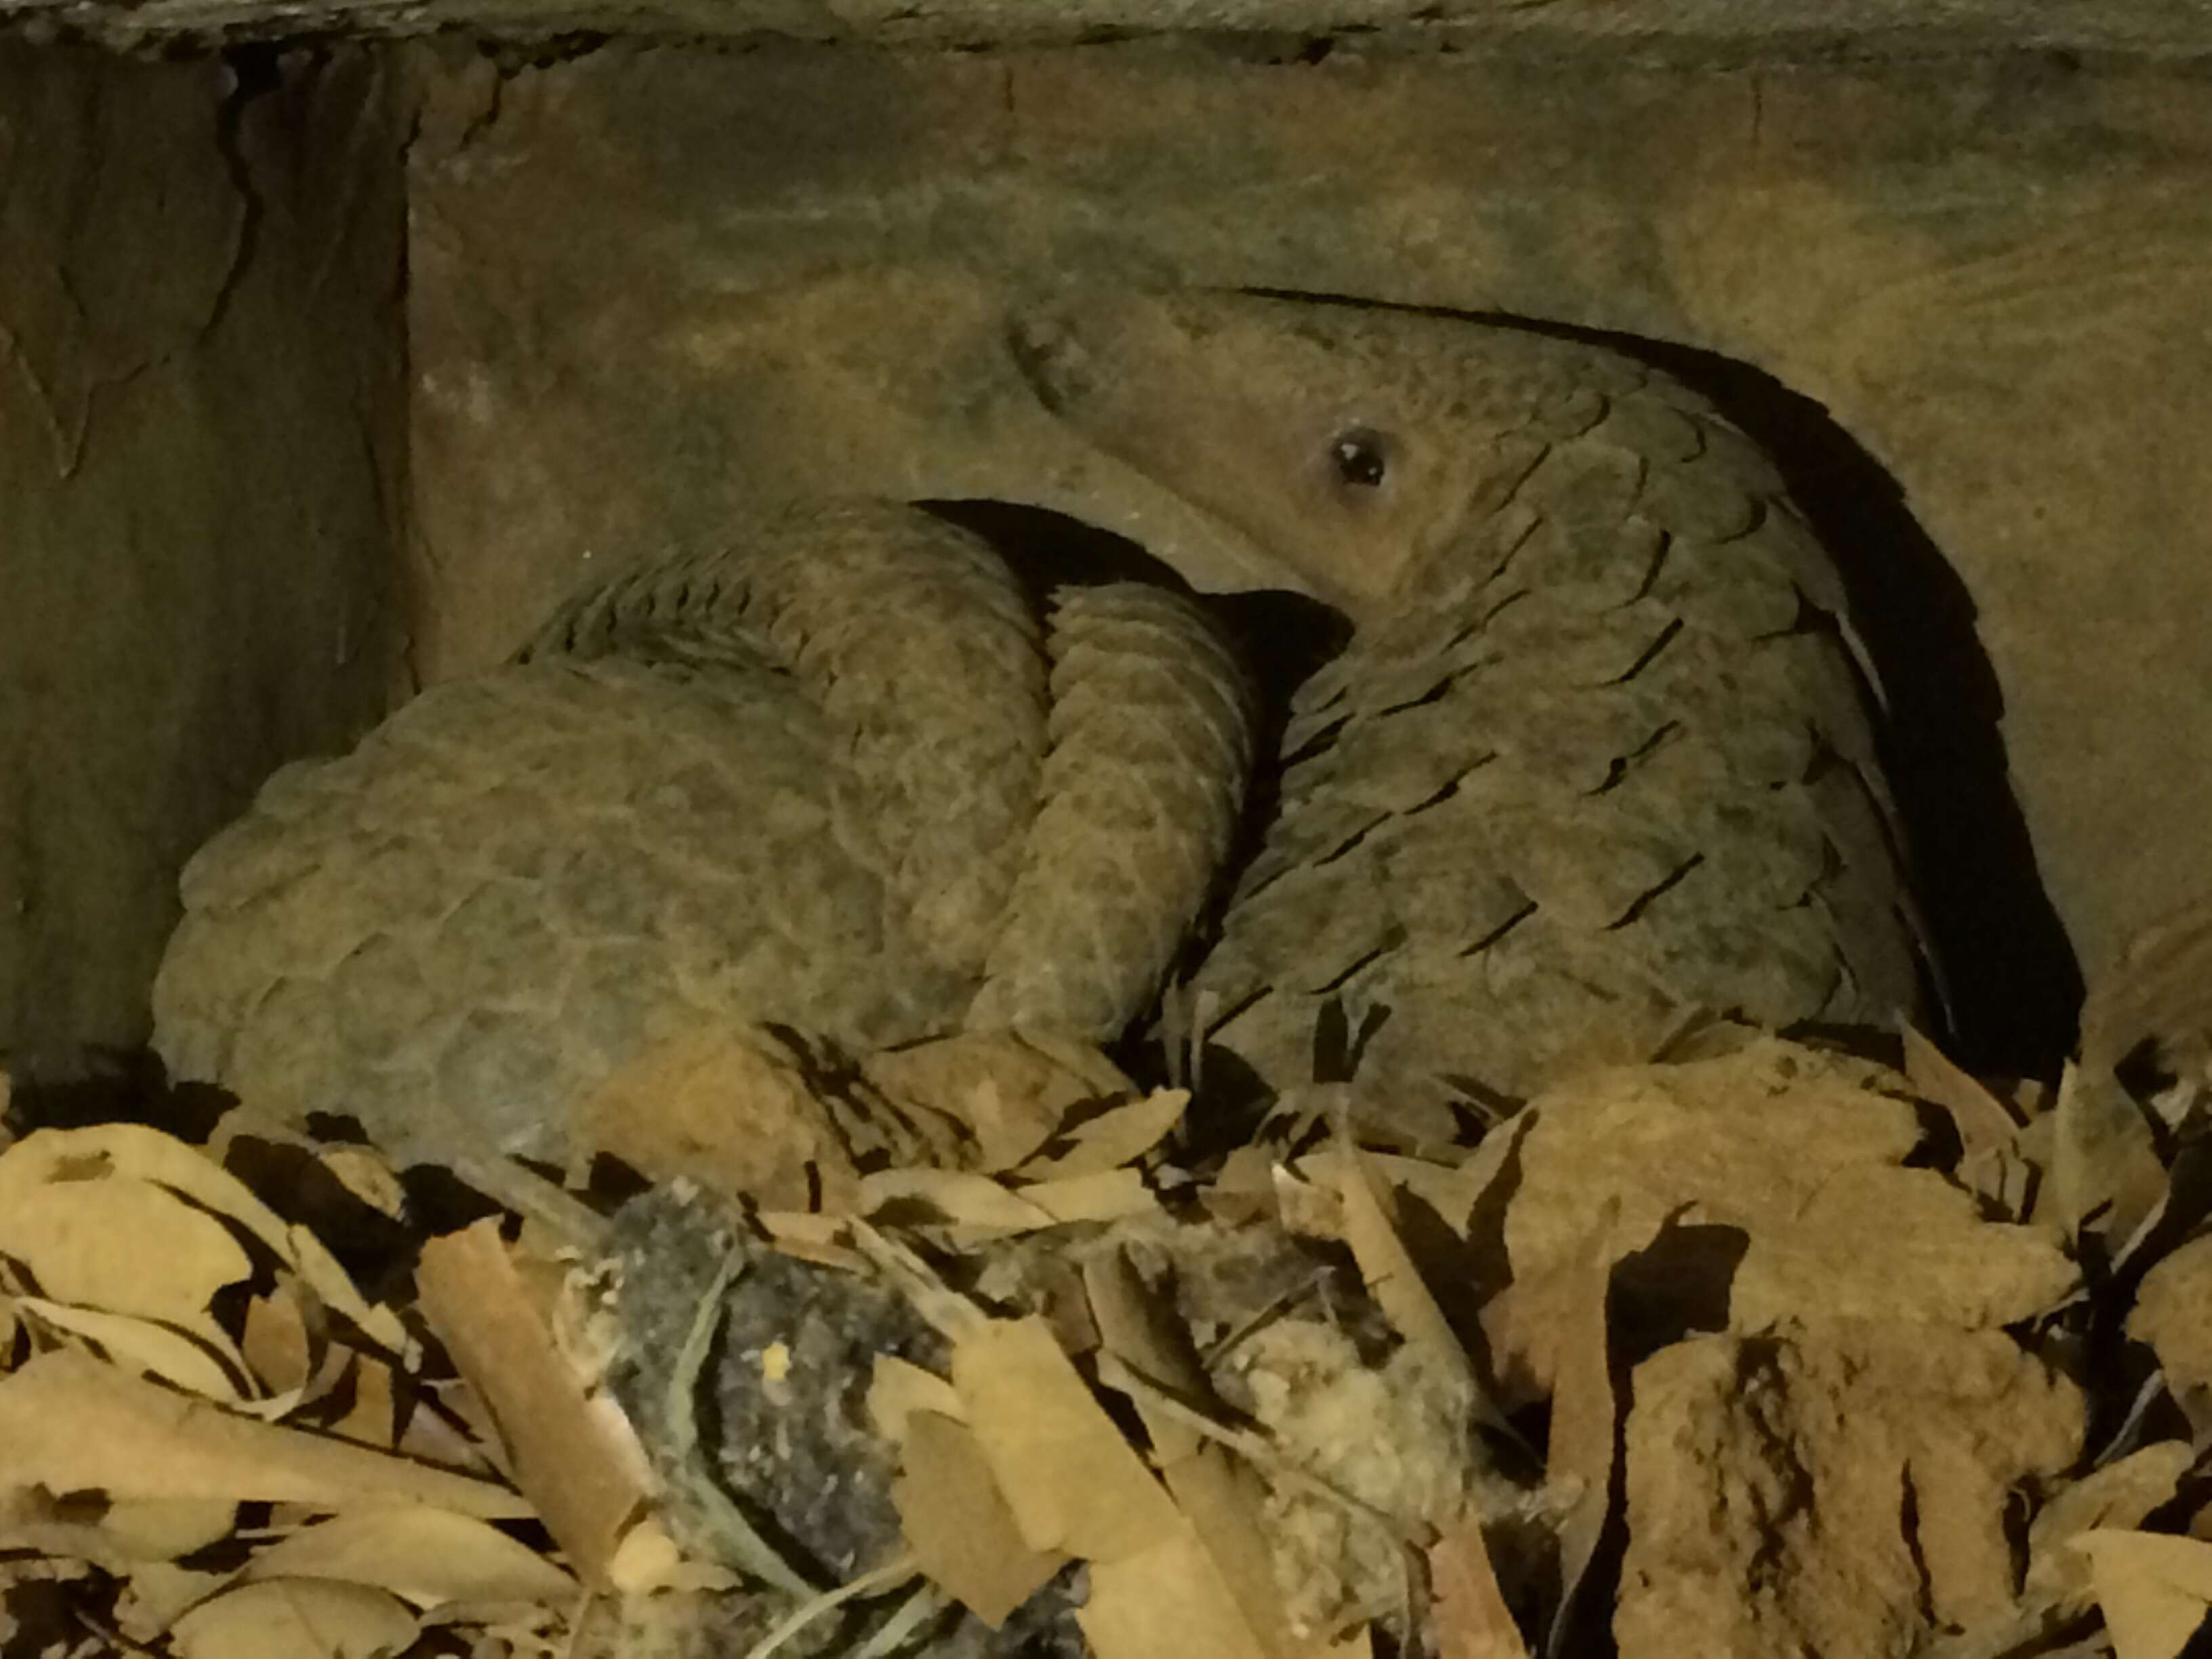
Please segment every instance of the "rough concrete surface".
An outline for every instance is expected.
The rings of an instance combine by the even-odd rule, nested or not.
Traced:
[[[185,34],[246,38],[338,27],[401,35],[459,27],[522,40],[581,30],[738,38],[768,34],[799,39],[961,46],[1053,43],[1171,32],[1399,32],[1418,40],[1455,42],[1517,34],[1634,41],[1784,40],[1918,46],[2024,43],[2170,52],[2203,51],[2212,26],[2191,0],[1653,0],[1627,7],[1613,0],[9,0],[0,12],[49,19],[130,42]]]
[[[289,62],[244,86],[219,63],[132,64],[82,50],[0,47],[0,1059],[18,1071],[70,1064],[82,1047],[137,1044],[145,1035],[147,985],[176,911],[176,868],[283,758],[346,742],[381,709],[392,677],[390,514],[401,501],[399,401],[404,392],[394,307],[401,217],[381,70],[364,53]]]
[[[1449,56],[1361,51],[1349,40],[1316,64],[1161,43],[972,57],[783,46],[732,52],[611,49],[519,70],[469,55],[422,58],[428,94],[411,171],[419,672],[433,679],[489,662],[595,561],[715,530],[726,501],[839,487],[1030,499],[1138,536],[1206,586],[1249,585],[1252,550],[1039,424],[1001,349],[1002,295],[1076,276],[1252,287],[1520,315],[1723,353],[1684,367],[1753,391],[1752,428],[1787,416],[1803,443],[1770,431],[1796,492],[1884,549],[1846,571],[1886,676],[1923,864],[1977,1024],[2010,1020],[2063,1044],[2070,992],[2018,817],[2007,818],[2005,755],[2043,877],[2085,960],[2205,878],[2200,826],[2212,812],[2212,675],[2197,620],[2212,603],[2212,474],[2196,463],[2212,413],[2212,204],[2200,186],[2212,138],[2201,71],[2146,61],[2089,65],[2045,52],[1822,63],[1498,47]],[[1826,406],[1826,415],[1752,383],[1744,365]]]

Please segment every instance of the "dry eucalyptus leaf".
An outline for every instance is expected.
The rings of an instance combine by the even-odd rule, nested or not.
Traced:
[[[1478,1518],[1471,1515],[1464,1518],[1426,1552],[1433,1594],[1437,1659],[1528,1659],[1528,1650],[1505,1604]]]
[[[1634,1244],[1617,1237],[1620,1206],[1608,1198],[1571,1272],[1568,1316],[1561,1340],[1545,1470],[1548,1487],[1580,1493],[1559,1528],[1561,1599],[1547,1647],[1561,1652],[1582,1580],[1595,1556],[1612,1510],[1620,1427],[1620,1403],[1613,1380],[1608,1304],[1613,1267]]]
[[[1053,1223],[1110,1222],[1158,1210],[1158,1200],[1137,1169],[1124,1166],[1090,1175],[1045,1181],[1019,1188],[1019,1197],[1044,1212]]]
[[[155,1319],[193,1329],[212,1328],[210,1304],[218,1291],[252,1275],[248,1254],[221,1221],[148,1181],[111,1173],[88,1180],[0,1181],[0,1252],[23,1262],[44,1294],[57,1303]],[[36,1149],[42,1135],[20,1142],[8,1158]]]
[[[2092,1231],[2104,1236],[2118,1249],[2165,1198],[2166,1178],[2148,1122],[2113,1079],[2069,1065],[2063,1070],[2054,1113],[2050,1175],[2054,1215],[2071,1237]]]
[[[123,1581],[114,1612],[117,1630],[128,1639],[149,1646],[163,1636],[179,1616],[226,1587],[233,1577],[230,1572],[185,1568],[166,1561],[137,1564]]]
[[[1369,1290],[1394,1328],[1410,1342],[1429,1352],[1450,1375],[1473,1380],[1473,1369],[1464,1350],[1420,1275],[1417,1267],[1398,1235],[1382,1193],[1360,1153],[1349,1142],[1340,1142],[1334,1170],[1337,1193],[1342,1206],[1344,1236]]]
[[[1057,1134],[1014,1173],[1024,1181],[1057,1180],[1100,1173],[1132,1163],[1152,1150],[1178,1126],[1188,1109],[1190,1096],[1187,1090],[1164,1090],[1108,1109]]]
[[[245,1572],[248,1581],[288,1577],[335,1580],[374,1586],[422,1608],[453,1601],[518,1601],[563,1605],[580,1593],[572,1577],[500,1530],[478,1519],[447,1511],[410,1506],[365,1510],[322,1521],[285,1537],[255,1557]]]
[[[2094,1529],[2120,1530],[2136,1528],[2146,1516],[2173,1498],[2182,1478],[2197,1460],[2194,1449],[2185,1441],[2165,1441],[2148,1445],[2070,1484],[2045,1504],[2031,1525],[2026,1589],[2032,1597],[2085,1605],[2090,1597],[2087,1557],[2066,1547],[2076,1538]]]
[[[2179,1659],[2212,1609],[2212,1544],[2195,1539],[2128,1531],[2094,1529],[2078,1534],[2068,1547],[2088,1557],[2093,1589],[2112,1638],[2117,1659]]]
[[[890,1219],[883,1212],[892,1209],[901,1224],[951,1224],[1000,1235],[1036,1231],[1053,1224],[1054,1217],[989,1176],[960,1171],[929,1169],[891,1169],[872,1174],[860,1181],[854,1208],[884,1225]],[[928,1213],[911,1217],[907,1212],[916,1207]]]
[[[343,1188],[370,1209],[393,1220],[404,1219],[407,1206],[404,1190],[389,1162],[373,1147],[354,1144],[317,1148],[316,1157]]]
[[[1098,1403],[1042,1320],[994,1321],[953,1346],[953,1380],[983,1451],[1030,1549],[1083,1556],[1095,1563],[1113,1563],[1148,1549],[1176,1532],[1182,1524],[1172,1502]]]
[[[975,1435],[966,1425],[934,1412],[919,1409],[907,1415],[902,1441],[901,1471],[891,1492],[907,1540],[922,1571],[994,1630],[1060,1570],[1065,1556],[1030,1547]]]
[[[1906,1079],[1920,1095],[1947,1109],[1959,1129],[1962,1148],[1967,1152],[2011,1148],[2019,1126],[2010,1109],[1972,1075],[1952,1061],[1935,1043],[1909,1023],[1902,1030]]]
[[[253,1376],[272,1394],[304,1392],[313,1377],[315,1347],[292,1282],[282,1274],[276,1287],[270,1295],[256,1297],[247,1305],[239,1349]]]
[[[16,1305],[54,1328],[94,1343],[112,1364],[137,1373],[149,1375],[196,1395],[228,1405],[240,1404],[247,1395],[242,1382],[247,1370],[242,1356],[221,1352],[228,1344],[201,1338],[152,1321],[27,1297],[17,1298]]]
[[[647,1494],[629,1457],[594,1412],[583,1388],[560,1354],[549,1328],[532,1312],[493,1218],[434,1240],[422,1252],[416,1276],[422,1307],[462,1376],[471,1382],[499,1424],[518,1485],[534,1502],[545,1523],[587,1584],[602,1587],[622,1535],[647,1506]]]
[[[42,1486],[52,1492],[101,1490],[115,1499],[190,1498],[301,1502],[329,1511],[374,1500],[425,1503],[489,1518],[517,1518],[532,1513],[527,1502],[504,1488],[300,1431],[264,1424],[125,1374],[71,1350],[40,1355],[0,1382],[0,1487]]]
[[[1087,1601],[1075,1617],[1097,1659],[1156,1659],[1175,1653],[1204,1654],[1210,1659],[1268,1659],[1268,1654],[1248,1624],[1214,1561],[1188,1522],[1178,1518],[1148,1547],[1133,1556],[1092,1563]]]
[[[927,1412],[960,1419],[965,1412],[959,1395],[949,1380],[890,1353],[879,1353],[875,1357],[867,1405],[871,1421],[879,1435],[896,1443],[903,1443],[908,1419],[915,1412]]]
[[[155,1498],[111,1502],[98,1523],[123,1554],[140,1561],[168,1561],[190,1554],[228,1536],[235,1523],[236,1505],[226,1498]]]
[[[802,1212],[760,1211],[753,1218],[775,1250],[797,1259],[860,1274],[869,1271],[868,1259],[849,1244],[846,1217]]]
[[[276,1580],[244,1585],[201,1604],[177,1620],[169,1634],[180,1659],[380,1659],[402,1652],[417,1639],[421,1626],[403,1603],[386,1593],[365,1586],[314,1580]]]

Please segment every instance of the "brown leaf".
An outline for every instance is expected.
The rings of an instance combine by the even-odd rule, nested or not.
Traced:
[[[2091,1232],[2103,1235],[2117,1250],[2164,1200],[2167,1179],[2148,1120],[2112,1078],[2069,1065],[2063,1072],[2053,1119],[2054,1140],[2050,1173],[2055,1215],[2071,1237]]]
[[[170,1637],[181,1659],[377,1659],[398,1653],[413,1644],[421,1631],[418,1622],[400,1601],[385,1593],[365,1586],[310,1580],[276,1581],[244,1585],[201,1604],[178,1619]]]
[[[1066,1558],[1030,1547],[974,1433],[967,1425],[932,1411],[917,1410],[904,1419],[902,1443],[902,1472],[891,1489],[904,1534],[922,1570],[994,1630],[1054,1575]]]
[[[1101,1407],[1041,1318],[991,1322],[953,1346],[953,1381],[989,1464],[1030,1548],[1082,1556],[1097,1564],[1118,1561],[1152,1547],[1182,1525],[1173,1504]]]
[[[1608,1303],[1613,1269],[1625,1252],[1616,1233],[1620,1220],[1619,1200],[1608,1198],[1571,1270],[1568,1320],[1562,1334],[1547,1456],[1546,1482],[1555,1488],[1576,1487],[1579,1492],[1561,1527],[1559,1537],[1561,1598],[1547,1645],[1551,1653],[1561,1653],[1577,1606],[1577,1592],[1612,1514],[1620,1407],[1613,1377]]]
[[[35,1182],[0,1180],[0,1251],[25,1263],[43,1294],[59,1304],[154,1319],[193,1329],[214,1328],[210,1306],[219,1290],[250,1277],[252,1265],[246,1251],[222,1222],[150,1182],[106,1173],[89,1179]],[[37,1134],[19,1144],[9,1157],[36,1148],[43,1137]]]
[[[559,1606],[574,1600],[580,1589],[571,1576],[483,1521],[447,1511],[412,1506],[371,1509],[327,1519],[294,1533],[258,1553],[246,1570],[246,1579],[295,1578],[334,1580],[374,1586],[424,1608],[453,1601],[529,1601]]]
[[[1470,1514],[1443,1535],[1427,1553],[1435,1604],[1437,1659],[1529,1659],[1528,1648],[1504,1601],[1478,1519]]]
[[[529,1495],[547,1527],[588,1584],[602,1588],[623,1534],[646,1508],[647,1494],[629,1457],[596,1414],[578,1380],[561,1357],[549,1328],[532,1311],[493,1218],[433,1240],[423,1250],[416,1273],[422,1307],[461,1374],[474,1386],[500,1426],[518,1486]]]
[[[2117,1659],[2179,1659],[2204,1621],[2212,1603],[2212,1544],[2194,1539],[2136,1532],[2094,1529],[2077,1535],[2068,1546],[2089,1559],[2093,1587],[2112,1637]]]
[[[1158,1145],[1182,1121],[1190,1100],[1188,1090],[1163,1090],[1109,1109],[1054,1136],[1042,1152],[1025,1162],[1016,1173],[1022,1180],[1063,1180],[1104,1172],[1133,1162]]]
[[[256,1297],[248,1304],[240,1346],[249,1369],[266,1389],[275,1395],[305,1389],[313,1375],[314,1348],[299,1300],[290,1283],[282,1279],[270,1295]]]
[[[200,1339],[152,1321],[27,1297],[17,1298],[16,1306],[55,1328],[83,1338],[96,1346],[110,1363],[136,1374],[150,1375],[189,1392],[228,1405],[240,1404],[246,1396],[241,1382],[247,1370],[243,1358],[229,1350],[219,1330],[209,1327],[213,1337]]]
[[[2008,1108],[1973,1077],[1952,1061],[1936,1045],[1909,1023],[1902,1030],[1906,1079],[1923,1097],[1945,1108],[1956,1123],[1966,1152],[2010,1149],[2020,1125]]]
[[[304,1503],[331,1511],[367,1502],[400,1500],[430,1504],[489,1519],[529,1516],[528,1503],[504,1488],[299,1431],[264,1424],[124,1374],[70,1349],[40,1355],[0,1382],[0,1487],[42,1486],[53,1492],[101,1489],[112,1498],[200,1498]]]
[[[1097,1659],[1153,1659],[1176,1653],[1203,1654],[1209,1659],[1267,1659],[1265,1650],[1247,1623],[1214,1561],[1188,1523],[1179,1519],[1137,1554],[1091,1565],[1087,1603],[1076,1613],[1077,1621]]]

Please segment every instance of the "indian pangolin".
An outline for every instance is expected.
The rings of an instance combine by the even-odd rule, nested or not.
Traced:
[[[1340,1002],[1360,1093],[1411,1131],[1447,1127],[1452,1103],[1527,1096],[1571,1065],[1642,1058],[1698,1008],[1779,1026],[1806,1020],[1887,1023],[1920,995],[1919,952],[1836,574],[1764,455],[1707,403],[1662,374],[1595,346],[1457,319],[1239,295],[1068,297],[1021,317],[1011,341],[1042,401],[1100,447],[1240,529],[1354,622],[1349,646],[1299,689],[1280,742],[1279,783],[1195,987],[1215,1012],[1211,1037],[1276,1091],[1311,1079],[1326,1006]]]
[[[480,1170],[499,1153],[559,1160],[569,1111],[596,1083],[658,1041],[714,1024],[777,1022],[857,1048],[956,1030],[1016,1026],[1105,1041],[1145,1007],[1210,890],[1241,812],[1251,751],[1247,687],[1225,645],[1188,598],[1144,583],[1062,586],[1037,602],[983,540],[914,507],[847,502],[792,510],[722,550],[650,562],[577,599],[503,669],[423,692],[342,758],[289,766],[184,872],[184,914],[155,984],[156,1046],[176,1075],[220,1082],[273,1113],[350,1115],[392,1151]]]

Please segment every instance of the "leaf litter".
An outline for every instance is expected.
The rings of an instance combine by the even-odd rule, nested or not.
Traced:
[[[307,1147],[348,1200],[412,1237],[401,1269],[373,1273],[241,1176],[248,1109],[202,1147],[138,1125],[31,1129],[0,1151],[0,1561],[8,1652],[129,1650],[185,1656],[660,1654],[711,1637],[728,1653],[1149,1656],[1187,1648],[1252,1659],[1803,1650],[2010,1659],[2052,1651],[2171,1659],[2201,1638],[2212,1592],[2212,1247],[2203,1194],[2175,1175],[2207,1127],[2205,932],[2177,925],[2094,990],[2082,1054],[2051,1090],[1987,1085],[1906,1029],[1881,1060],[1719,1026],[1659,1064],[1607,1068],[1545,1093],[1462,1147],[1364,1146],[1356,1098],[1279,1114],[1269,1136],[1206,1163],[1185,1147],[1190,1092],[1141,1087],[1091,1050],[972,1036],[861,1059],[833,1091],[783,1034],[735,1032],[652,1057],[578,1115],[714,1244],[671,1341],[634,1310],[640,1267],[606,1241],[500,1218],[430,1224],[372,1147]],[[851,1398],[844,1468],[882,1471],[871,1555],[830,1573],[749,1478],[789,1449],[713,1443],[733,1370],[806,1431],[804,1389],[833,1382]],[[773,1279],[812,1298],[762,1342],[729,1311]],[[865,1290],[888,1337],[821,1362],[818,1338]],[[62,1606],[76,1635],[35,1643]]]

